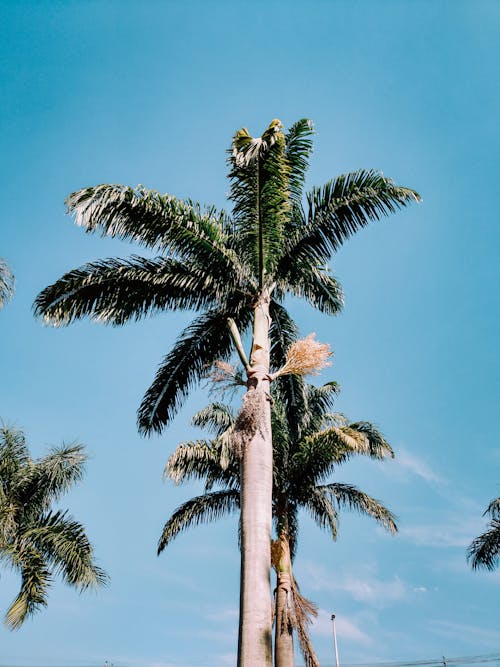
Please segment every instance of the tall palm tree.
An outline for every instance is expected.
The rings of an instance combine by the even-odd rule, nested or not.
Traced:
[[[337,534],[338,508],[346,508],[356,510],[374,518],[392,533],[396,531],[394,517],[381,503],[354,486],[328,481],[337,467],[354,455],[365,455],[377,459],[393,456],[393,451],[380,433],[368,422],[349,423],[343,416],[330,412],[337,387],[334,382],[318,388],[308,385],[294,378],[293,382],[296,396],[295,410],[290,412],[280,383],[273,387],[272,425],[274,454],[273,515],[276,539],[272,544],[272,561],[276,572],[275,667],[294,667],[293,632],[297,632],[300,645],[308,667],[319,665],[310,641],[307,628],[314,605],[301,596],[293,576],[292,565],[297,546],[299,509],[305,509],[320,527],[327,530],[335,541]],[[210,521],[240,509],[240,470],[238,458],[234,450],[232,435],[236,421],[229,407],[215,402],[194,416],[193,424],[210,429],[213,440],[196,440],[181,444],[169,458],[165,471],[167,477],[179,483],[195,478],[205,481],[205,492],[181,505],[166,522],[158,545],[158,554],[182,531],[201,522]]]
[[[83,477],[85,458],[82,445],[63,446],[56,448],[40,460],[33,460],[30,456],[25,437],[21,431],[1,425],[0,430],[0,559],[22,575],[20,591],[10,606],[5,617],[5,624],[12,629],[16,629],[32,614],[47,604],[48,590],[54,576],[60,574],[64,582],[80,590],[101,585],[106,581],[106,574],[94,563],[93,550],[83,526],[65,511],[51,509],[52,505],[70,488]]]
[[[489,515],[491,519],[488,525],[488,530],[473,540],[467,551],[467,557],[473,569],[485,568],[491,570],[495,569],[498,563],[500,556],[500,497],[492,500],[482,516]]]
[[[0,258],[0,308],[4,306],[7,301],[11,299],[14,291],[14,277],[6,261]]]
[[[279,120],[274,119],[260,138],[253,138],[245,128],[235,133],[229,157],[230,198],[234,214],[146,189],[115,185],[99,185],[74,192],[67,200],[68,210],[86,231],[126,239],[160,253],[157,258],[108,259],[90,263],[68,273],[40,293],[35,302],[35,313],[54,325],[64,325],[83,317],[117,325],[161,311],[187,308],[199,312],[163,360],[139,408],[138,422],[141,433],[160,432],[175,414],[186,394],[215,360],[228,360],[236,349],[247,375],[248,391],[244,399],[240,427],[242,441],[241,528],[242,581],[240,605],[239,666],[254,667],[270,665],[271,630],[269,540],[271,529],[272,453],[270,405],[268,400],[270,380],[270,337],[279,352],[291,320],[282,304],[287,293],[301,297],[326,314],[336,314],[342,306],[342,291],[327,265],[333,253],[358,229],[420,198],[414,190],[398,186],[377,171],[361,170],[338,177],[304,195],[303,188],[312,142],[312,122],[302,118],[285,133]],[[246,356],[240,336],[251,330],[250,355]]]

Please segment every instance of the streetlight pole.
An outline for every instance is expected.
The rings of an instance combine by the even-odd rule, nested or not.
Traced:
[[[335,654],[335,661],[336,667],[339,667],[339,660],[338,649],[336,632],[335,619],[336,618],[335,614],[331,614],[331,619],[333,627],[333,638]]]

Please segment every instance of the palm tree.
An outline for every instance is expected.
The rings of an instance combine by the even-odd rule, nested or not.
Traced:
[[[46,456],[36,461],[30,457],[25,437],[21,431],[1,425],[0,430],[0,559],[22,575],[20,591],[10,606],[5,617],[5,624],[12,629],[16,629],[32,614],[47,604],[48,590],[54,576],[60,574],[64,582],[82,591],[103,584],[107,578],[104,572],[94,563],[93,550],[83,526],[64,511],[51,509],[52,504],[83,477],[85,457],[82,445],[63,446],[54,449]]]
[[[492,571],[497,566],[500,555],[500,497],[492,500],[482,516],[489,514],[491,519],[488,525],[488,530],[473,540],[467,551],[467,557],[473,569],[485,568]]]
[[[139,408],[138,422],[141,433],[160,432],[173,417],[186,394],[215,360],[228,360],[236,349],[245,369],[248,384],[239,425],[242,446],[241,509],[242,573],[241,577],[239,666],[252,667],[270,665],[271,630],[269,541],[271,530],[272,459],[271,421],[269,400],[270,338],[283,359],[291,319],[282,304],[287,293],[300,296],[324,313],[336,314],[342,306],[342,291],[327,265],[333,253],[358,229],[420,198],[415,191],[398,185],[374,170],[351,172],[312,189],[303,199],[303,188],[311,147],[312,123],[302,118],[285,133],[279,120],[273,120],[261,137],[253,138],[245,128],[235,133],[229,157],[230,199],[233,205],[233,215],[140,187],[104,185],[82,189],[68,196],[68,210],[86,231],[133,241],[161,254],[155,258],[108,259],[87,264],[70,272],[42,291],[35,301],[35,313],[56,326],[84,317],[116,325],[164,310],[189,309],[199,313],[163,360]],[[247,358],[240,337],[251,329],[250,353]]]
[[[14,277],[6,261],[0,258],[0,308],[4,306],[7,301],[11,299],[14,291]]]
[[[391,532],[397,531],[393,515],[378,501],[351,485],[327,481],[337,467],[354,455],[366,455],[376,459],[393,456],[393,451],[380,433],[368,422],[349,423],[342,415],[329,413],[337,388],[335,382],[315,388],[293,378],[296,399],[294,412],[288,409],[281,382],[273,388],[272,422],[274,455],[273,514],[276,537],[271,549],[273,566],[276,572],[275,667],[294,667],[293,634],[295,630],[308,667],[319,665],[308,636],[308,623],[316,608],[300,594],[292,572],[292,562],[296,553],[298,532],[298,512],[305,508],[320,527],[327,530],[335,541],[337,534],[338,508],[346,508],[356,510],[374,518]],[[158,545],[158,554],[182,531],[201,522],[210,521],[240,509],[240,470],[238,458],[232,445],[232,434],[236,421],[229,407],[215,402],[194,416],[193,424],[210,429],[213,440],[197,440],[181,444],[169,458],[165,471],[165,476],[180,484],[194,478],[205,481],[205,492],[181,505],[166,522]]]

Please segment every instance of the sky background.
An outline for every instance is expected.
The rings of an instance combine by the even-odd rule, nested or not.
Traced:
[[[77,440],[85,443],[90,457],[84,482],[62,502],[87,526],[100,563],[111,576],[110,586],[98,593],[81,595],[56,583],[47,608],[15,633],[0,628],[0,664],[100,666],[104,660],[131,667],[235,665],[239,571],[235,517],[184,534],[158,559],[154,553],[162,525],[177,505],[201,489],[162,483],[163,464],[178,443],[197,433],[188,425],[193,412],[207,402],[206,389],[197,390],[162,437],[140,438],[136,429],[136,410],[159,362],[191,315],[171,313],[120,328],[81,322],[57,331],[33,319],[30,307],[38,291],[72,268],[93,259],[141,252],[130,244],[85,235],[65,214],[64,197],[78,188],[105,182],[136,184],[226,207],[226,151],[234,131],[243,125],[258,136],[276,116],[287,126],[303,116],[313,119],[317,132],[307,185],[321,184],[341,172],[371,167],[420,192],[424,201],[362,231],[339,251],[332,265],[347,294],[344,313],[330,319],[295,301],[289,305],[303,335],[313,332],[335,349],[334,364],[318,381],[336,380],[343,386],[337,408],[353,419],[372,420],[388,437],[398,456],[392,463],[351,462],[338,471],[336,480],[354,483],[384,502],[399,516],[399,535],[387,536],[368,519],[343,513],[335,545],[304,516],[295,570],[303,593],[318,603],[321,613],[311,633],[323,666],[334,662],[329,615],[336,612],[341,662],[405,660],[500,652],[499,573],[472,573],[465,562],[466,545],[486,527],[481,512],[499,491],[498,404],[500,368],[497,346],[499,320],[498,199],[500,132],[500,2],[487,0],[213,1],[0,1],[0,252],[17,274],[16,298],[0,312],[0,416],[25,430],[35,456],[41,456],[50,445]],[[4,568],[0,582],[2,613],[14,595],[19,579]]]

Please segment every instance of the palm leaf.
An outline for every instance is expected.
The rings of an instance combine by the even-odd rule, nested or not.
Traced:
[[[12,298],[14,291],[14,287],[15,281],[14,276],[9,266],[6,261],[0,258],[0,309],[8,301]]]
[[[303,505],[305,509],[309,511],[310,515],[319,527],[328,531],[334,542],[337,538],[337,522],[338,516],[334,506],[326,493],[319,487],[310,490],[310,491]]]
[[[383,526],[387,530],[392,533],[397,532],[397,527],[394,515],[377,500],[353,486],[348,484],[332,483],[331,484],[323,485],[317,487],[320,491],[328,496],[341,507],[356,511],[362,514],[370,516]]]
[[[303,264],[307,262],[329,261],[332,254],[353,234],[371,221],[377,220],[407,205],[413,201],[420,201],[420,196],[415,191],[408,188],[395,185],[393,181],[376,170],[360,170],[340,176],[321,187],[315,187],[307,196],[308,209],[306,222],[289,241],[279,265],[281,271],[285,272],[296,262]]]
[[[37,297],[34,304],[35,314],[56,325],[66,325],[77,319],[87,316],[94,320],[120,325],[131,319],[137,320],[158,311],[177,309],[199,309],[219,304],[228,291],[227,281],[217,281],[211,272],[202,266],[189,265],[170,258],[147,259],[133,256],[130,260],[109,259],[87,264],[66,274],[54,284],[44,289]]]
[[[500,555],[500,519],[492,519],[487,530],[479,536],[473,540],[467,551],[467,558],[474,570],[484,568],[490,570],[495,569],[499,561]]]
[[[195,497],[181,505],[172,515],[165,525],[162,532],[158,545],[158,554],[160,554],[164,549],[180,532],[200,523],[209,522],[216,520],[238,509],[239,507],[239,492],[235,490],[223,490],[209,493]]]
[[[232,352],[232,341],[227,324],[227,313],[216,310],[210,310],[198,318],[182,332],[171,352],[165,356],[151,385],[144,396],[138,411],[138,425],[141,433],[150,434],[154,431],[159,433],[174,416],[182,401],[194,384],[199,381],[208,368],[217,360],[227,360]],[[239,314],[230,313],[241,331],[245,330],[250,322],[251,312],[247,309],[243,309]]]
[[[206,429],[217,437],[220,437],[228,429],[234,425],[235,417],[230,407],[218,402],[214,402],[197,412],[193,417],[191,421],[192,425]]]
[[[29,615],[34,613],[42,607],[47,605],[47,595],[51,580],[50,573],[41,554],[31,548],[25,548],[21,550],[14,548],[2,548],[2,555],[5,559],[8,550],[8,556],[15,568],[21,572],[21,585],[19,593],[9,607],[5,617],[5,624],[11,629],[18,629]]]
[[[53,564],[57,573],[61,573],[65,582],[82,590],[89,588],[95,588],[106,583],[108,578],[104,571],[95,565],[93,561],[93,549],[87,537],[83,526],[65,512],[58,511],[53,513],[48,513],[39,520],[36,526],[24,532],[24,539],[35,547],[38,552],[42,554],[46,562]]]

